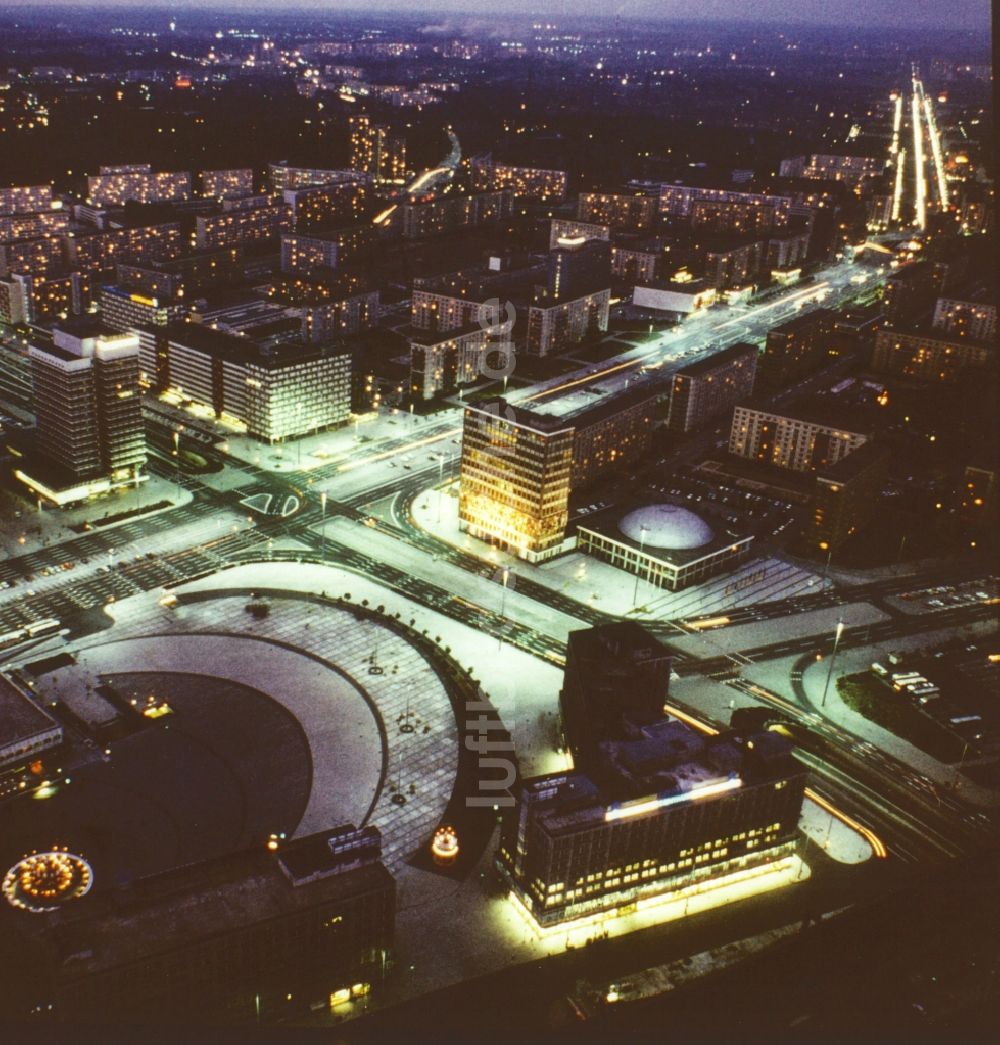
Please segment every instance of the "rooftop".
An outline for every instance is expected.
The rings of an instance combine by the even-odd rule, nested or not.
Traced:
[[[633,510],[623,517],[618,524],[620,531],[631,540],[645,547],[668,550],[689,550],[705,546],[713,540],[714,534],[710,526],[696,514],[685,508],[669,504],[655,504]]]
[[[0,748],[24,742],[42,733],[58,727],[56,720],[38,705],[34,701],[23,688],[7,675],[0,674]]]
[[[338,858],[325,840],[343,833],[341,828],[285,843],[275,854],[262,847],[171,870],[122,888],[96,879],[90,894],[62,908],[57,916],[23,912],[10,908],[0,911],[0,927],[6,935],[30,940],[54,965],[69,965],[74,977],[124,964],[160,950],[174,949],[201,938],[227,932],[327,902],[393,886],[393,879],[378,859],[360,863],[356,857]],[[284,866],[291,860],[297,860],[294,874]]]
[[[758,355],[758,349],[756,345],[744,342],[738,342],[721,351],[698,361],[686,365],[676,371],[676,375],[695,376],[710,373],[719,368],[742,358]]]

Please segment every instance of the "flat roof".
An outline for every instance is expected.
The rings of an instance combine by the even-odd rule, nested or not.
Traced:
[[[167,339],[217,358],[238,362],[251,362],[264,367],[277,367],[294,362],[300,362],[325,356],[350,354],[348,347],[316,346],[292,339],[270,338],[266,342],[254,334],[242,335],[215,329],[208,325],[194,322],[178,322],[156,330],[165,332]]]
[[[59,726],[58,722],[47,712],[38,705],[8,675],[0,674],[0,748],[23,742]]]
[[[676,371],[674,376],[696,376],[712,372],[720,367],[739,359],[752,355],[757,356],[759,351],[756,345],[746,342],[737,342],[719,352],[685,366]]]
[[[229,932],[327,902],[394,887],[394,879],[380,861],[334,873],[318,866],[316,876],[291,878],[281,865],[285,854],[315,845],[316,835],[290,842],[273,854],[263,846],[172,870],[119,888],[95,876],[94,889],[86,896],[63,906],[56,915],[25,913],[0,902],[0,928],[17,930],[46,952],[54,965],[65,966],[65,974],[74,978],[112,968],[167,950],[175,950],[203,938]]]

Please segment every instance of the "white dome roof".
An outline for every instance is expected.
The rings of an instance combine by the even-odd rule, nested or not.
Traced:
[[[619,522],[619,528],[626,537],[646,547],[669,550],[688,550],[698,548],[712,541],[715,536],[710,526],[696,514],[684,508],[668,504],[657,504],[643,507],[629,513]]]

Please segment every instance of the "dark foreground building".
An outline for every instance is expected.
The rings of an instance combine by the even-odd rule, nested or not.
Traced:
[[[0,998],[0,1021],[33,1016],[77,1023],[262,1022],[366,994],[383,976],[393,935],[396,883],[380,861],[381,839],[376,829],[345,826],[282,844],[275,852],[263,847],[180,868],[121,887],[101,882],[78,857],[49,853],[50,863],[7,875],[0,907],[0,952],[6,972]],[[64,894],[52,897],[52,882],[68,884]]]
[[[504,818],[497,864],[515,899],[540,930],[591,917],[626,914],[678,896],[698,893],[774,871],[793,858],[805,778],[804,768],[792,758],[789,742],[773,732],[744,737],[733,732],[707,737],[679,721],[667,718],[634,731],[630,739],[600,744],[605,762],[602,785],[580,772],[553,774],[522,781]]]
[[[743,888],[773,871],[771,886],[793,867],[806,773],[786,739],[775,733],[730,731],[709,736],[665,713],[671,662],[664,646],[635,622],[620,622],[570,634],[561,703],[564,731],[578,770],[526,779],[517,786],[502,823],[497,865],[515,901],[538,933],[587,920],[629,914],[675,898],[686,898],[731,884]]]

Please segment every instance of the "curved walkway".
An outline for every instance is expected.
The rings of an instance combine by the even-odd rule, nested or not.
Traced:
[[[319,605],[290,591],[268,599],[270,613],[259,621],[246,613],[247,595],[228,590],[200,590],[199,600],[166,612],[154,603],[118,619],[111,631],[80,642],[80,663],[93,674],[145,670],[194,672],[248,684],[268,694],[295,715],[308,738],[313,766],[312,790],[297,836],[346,822],[375,824],[383,834],[383,858],[390,869],[404,861],[431,836],[451,798],[458,764],[458,730],[448,693],[429,662],[397,633],[371,620],[357,620],[348,610]],[[207,580],[225,583],[225,574]]]

